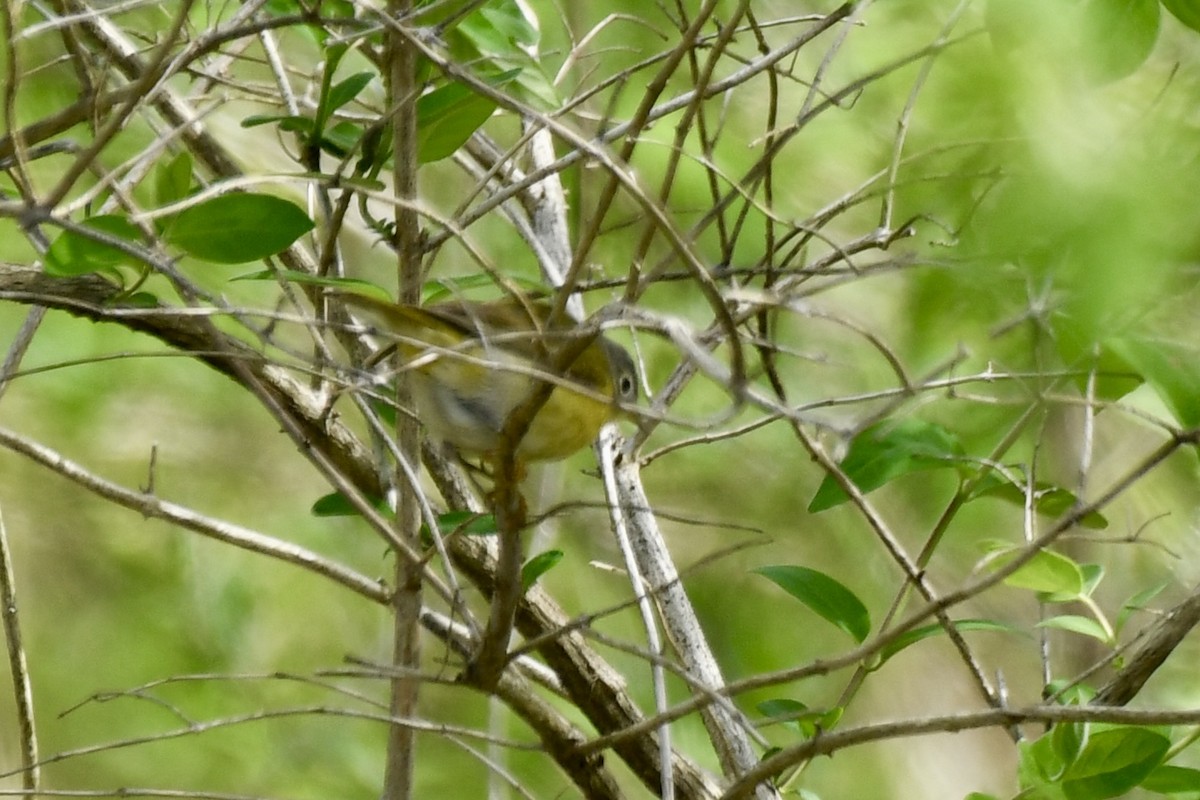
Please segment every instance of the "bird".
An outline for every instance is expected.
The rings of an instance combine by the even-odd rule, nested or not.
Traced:
[[[336,295],[369,322],[376,334],[391,337],[411,374],[410,385],[418,418],[431,436],[449,444],[461,452],[493,457],[503,451],[506,426],[510,415],[546,384],[554,384],[517,444],[513,455],[522,462],[562,460],[595,440],[601,427],[618,416],[622,404],[634,404],[638,398],[637,370],[629,351],[604,336],[588,333],[593,339],[566,364],[561,363],[582,331],[577,323],[563,315],[551,323],[551,306],[546,300],[512,297],[489,301],[450,300],[422,306],[402,305],[355,293],[341,292]]]

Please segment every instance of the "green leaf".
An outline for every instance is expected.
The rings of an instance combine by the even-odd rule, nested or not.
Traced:
[[[1200,369],[1197,365],[1200,360],[1200,349],[1164,341],[1132,337],[1125,337],[1110,341],[1109,346],[1133,367],[1152,387],[1182,427],[1191,428],[1200,425]]]
[[[809,713],[809,707],[802,702],[787,698],[778,698],[762,701],[755,705],[759,713],[771,720],[787,721]]]
[[[1107,644],[1112,644],[1112,637],[1096,620],[1078,615],[1059,615],[1040,621],[1035,627],[1060,629],[1088,636]]]
[[[1081,752],[1090,730],[1088,723],[1079,722],[1055,724],[1048,734],[1051,746],[1063,765],[1073,763]]]
[[[528,559],[521,569],[521,582],[523,590],[528,590],[544,574],[560,562],[564,556],[564,552],[560,550],[547,550]]]
[[[124,298],[124,305],[134,308],[155,308],[160,305],[158,297],[149,292],[139,291],[129,295]]]
[[[886,421],[867,429],[854,438],[845,457],[839,465],[842,470],[861,491],[869,492],[901,476],[924,470],[959,467],[964,451],[957,437],[942,426],[914,419],[908,419],[897,423]],[[849,498],[832,476],[827,474],[808,507],[808,512],[813,513],[844,503]]]
[[[348,0],[325,0],[315,3],[296,0],[269,0],[264,7],[272,14],[282,16],[289,16],[303,13],[308,14],[316,14],[325,19],[352,19],[354,15],[354,4]]]
[[[935,623],[909,630],[881,649],[878,655],[878,665],[881,665],[895,655],[922,640],[936,636],[945,634],[946,630],[941,624]],[[992,620],[982,619],[965,619],[955,621],[954,626],[959,632],[974,631],[988,631],[1014,633],[1022,633],[1021,629],[1014,626]]]
[[[1088,58],[1093,78],[1100,81],[1115,80],[1129,75],[1145,62],[1156,42],[1161,16],[1157,0],[1084,0],[1081,10],[1084,54]]]
[[[1079,569],[1083,582],[1081,589],[1077,593],[1073,590],[1061,593],[1053,592],[1044,592],[1039,594],[1039,600],[1044,603],[1063,603],[1076,601],[1083,597],[1090,597],[1105,574],[1103,567],[1097,564],[1079,564]]]
[[[1035,62],[1038,67],[1052,71],[1071,65],[1078,65],[1086,76],[1097,82],[1115,80],[1133,72],[1147,59],[1155,44],[1161,15],[1156,0],[1075,0],[1069,3],[1040,0],[990,0],[985,11],[986,26],[997,49],[1010,57]]]
[[[163,234],[168,241],[196,258],[216,263],[242,263],[257,260],[280,252],[314,227],[312,220],[294,203],[270,195],[247,193],[231,193],[206,200],[179,213]]]
[[[385,300],[392,300],[391,296],[386,289],[368,281],[359,279],[317,276],[290,269],[267,269],[232,277],[229,281],[274,281],[285,280],[292,283],[330,287]]]
[[[1045,696],[1056,697],[1061,705],[1085,705],[1090,703],[1094,700],[1096,692],[1094,688],[1082,683],[1074,683],[1070,680],[1065,679],[1052,679],[1048,684],[1044,692]]]
[[[451,511],[437,516],[437,522],[439,533],[443,536],[448,536],[453,534],[474,535],[493,535],[498,531],[494,515],[465,511]],[[422,530],[423,539],[428,536],[428,527],[423,525]]]
[[[1138,388],[1144,381],[1139,371],[1118,353],[1102,338],[1107,332],[1099,330],[1089,320],[1063,313],[1052,316],[1053,340],[1057,344],[1060,357],[1067,368],[1081,372],[1074,380],[1081,392],[1086,392],[1090,378],[1094,372],[1093,392],[1098,400],[1116,401]]]
[[[387,124],[369,126],[363,130],[361,137],[360,152],[360,156],[355,166],[355,171],[357,175],[365,176],[371,179],[378,175],[391,157],[391,126]]]
[[[462,18],[454,25],[443,30],[446,43],[459,63],[471,64],[479,75],[491,75],[506,73],[516,73],[514,92],[523,99],[543,108],[553,108],[559,105],[558,93],[537,58],[526,49],[536,46],[540,38],[534,21],[527,19],[524,11],[530,8],[509,0],[490,0],[476,12]]]
[[[1018,746],[1019,757],[1018,774],[1021,788],[1027,792],[1027,796],[1050,800],[1057,800],[1064,796],[1058,784],[1067,763],[1060,752],[1056,749],[1050,735],[1043,735],[1033,742],[1023,741]]]
[[[1149,729],[1136,727],[1119,727],[1093,732],[1076,760],[1067,767],[1062,780],[1062,789],[1068,800],[1094,800],[1119,796],[1133,789],[1159,767],[1170,746],[1170,740],[1165,735]]]
[[[765,700],[757,704],[756,708],[767,719],[763,725],[780,724],[792,728],[802,735],[809,737],[813,736],[821,730],[830,730],[840,717],[840,712],[835,717],[830,711],[822,712],[811,709],[802,702],[786,698]]]
[[[1005,584],[1018,588],[1028,589],[1050,595],[1060,595],[1066,598],[1076,598],[1082,596],[1085,582],[1083,571],[1072,559],[1052,551],[1041,550],[1015,572],[1003,580]],[[1023,552],[1023,548],[1009,548],[992,556],[990,566],[997,569],[1014,559],[1018,553]]]
[[[114,246],[95,240],[75,231],[64,230],[51,245],[44,260],[46,274],[58,277],[76,276],[113,268],[120,265],[136,265],[142,263],[132,255]],[[121,215],[99,215],[82,220],[81,226],[111,237],[137,243],[141,238],[141,231]]]
[[[1144,610],[1149,602],[1167,587],[1169,583],[1163,582],[1135,594],[1122,604],[1116,620],[1116,627],[1119,632],[1131,616],[1138,611]]]
[[[333,492],[317,499],[310,508],[310,513],[316,517],[357,516],[359,511],[342,492]],[[389,513],[390,509],[383,498],[368,498],[374,507],[381,512]]]
[[[191,191],[192,185],[192,159],[189,151],[182,151],[169,161],[160,163],[155,168],[155,200],[161,206],[165,206],[183,199],[187,197]]]
[[[988,794],[976,792],[972,792],[965,797],[964,800],[1000,800],[996,796]]]
[[[818,724],[821,730],[832,730],[840,721],[844,715],[845,709],[843,706],[835,706],[827,711],[818,718]]]
[[[485,5],[480,11],[482,17],[489,22],[495,31],[507,37],[510,42],[523,47],[531,47],[539,43],[540,34],[529,22],[517,6],[507,3],[503,3],[489,7]]]
[[[358,144],[362,137],[363,129],[360,125],[347,121],[341,121],[328,128],[324,132],[321,139],[321,149],[339,158],[343,157],[352,151]]]
[[[243,119],[240,124],[242,128],[250,128],[273,123],[279,123],[280,129],[291,132],[299,132],[305,134],[311,134],[313,127],[313,120],[307,117],[292,115],[252,115]]]
[[[375,78],[374,73],[368,72],[361,72],[353,75],[339,82],[330,89],[326,109],[328,115],[355,99],[371,82]]]
[[[1105,573],[1103,565],[1092,563],[1080,564],[1080,568],[1084,578],[1083,594],[1086,596],[1091,596],[1095,589],[1103,578]]]
[[[1195,31],[1200,31],[1200,0],[1161,0],[1162,5],[1183,24]]]
[[[1200,792],[1200,770],[1170,765],[1156,767],[1139,785],[1142,789],[1162,794],[1174,794]]]
[[[469,139],[472,134],[488,120],[497,107],[493,101],[474,92],[463,84],[455,82],[439,88],[420,97],[417,102],[418,128],[418,162],[430,163],[450,156]]]
[[[870,631],[870,619],[868,610],[855,594],[839,582],[823,573],[801,566],[778,565],[759,568],[752,571],[767,578],[827,620],[846,632],[859,642],[864,641]]]
[[[967,502],[982,498],[994,498],[1024,508],[1027,487],[1012,482],[996,471],[991,471],[980,480],[967,498]],[[1073,493],[1061,488],[1045,482],[1036,482],[1033,488],[1034,496],[1033,507],[1039,514],[1054,518],[1059,517],[1076,507],[1079,499]],[[1083,527],[1091,529],[1102,529],[1108,526],[1108,520],[1099,512],[1093,511],[1081,518],[1079,524]]]
[[[323,21],[342,19],[351,20],[355,15],[355,4],[347,0],[321,0],[321,2],[300,2],[300,0],[267,0],[265,9],[276,16],[302,15]],[[299,26],[299,30],[310,38],[314,42],[321,46],[328,41],[335,27],[331,26],[327,29],[323,24],[306,24]]]
[[[468,290],[484,288],[493,289],[497,286],[495,277],[485,273],[477,273],[458,277],[433,279],[422,284],[422,303],[429,304],[449,298],[459,298]],[[512,276],[508,279],[516,286],[527,292],[530,297],[542,297],[548,294],[547,288],[544,284],[517,276]]]

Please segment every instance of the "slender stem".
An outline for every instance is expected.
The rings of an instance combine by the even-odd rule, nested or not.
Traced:
[[[38,746],[33,707],[33,694],[27,660],[20,629],[17,606],[14,569],[2,515],[0,515],[0,605],[0,618],[2,616],[19,726],[21,743],[23,787],[28,793],[26,797],[31,800],[37,795],[40,781]]]
[[[396,243],[400,303],[415,304],[420,296],[420,228],[412,203],[417,198],[416,101],[420,90],[416,83],[416,51],[392,28],[388,35],[388,107],[397,109],[392,119],[394,157],[393,194],[396,199]],[[398,673],[391,683],[391,713],[396,719],[415,719],[419,700],[420,622],[423,572],[417,565],[398,559],[396,575],[393,663]],[[405,800],[413,796],[416,732],[411,726],[394,724],[389,732],[383,800]],[[397,471],[394,482],[399,492],[396,521],[399,536],[419,547],[420,504],[416,486]],[[416,465],[420,458],[417,421],[408,414],[397,416],[397,437],[401,460]],[[403,23],[413,11],[412,0],[391,0],[388,7],[391,17]],[[402,408],[412,407],[407,371],[401,370],[397,388],[397,404]]]

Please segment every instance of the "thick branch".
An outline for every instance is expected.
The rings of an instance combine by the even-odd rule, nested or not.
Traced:
[[[1126,664],[1113,679],[1099,690],[1092,702],[1096,705],[1109,706],[1122,706],[1130,702],[1200,620],[1200,588],[1196,588],[1189,597],[1156,622],[1144,640],[1126,660]]]
[[[268,362],[259,352],[231,337],[220,335],[207,319],[181,314],[176,310],[138,308],[113,304],[119,293],[118,287],[95,275],[63,279],[50,277],[33,268],[10,264],[0,264],[0,299],[11,299],[62,310],[94,322],[115,322],[129,329],[150,335],[241,383],[239,369],[246,369],[302,427],[306,446],[319,448],[343,474],[366,494],[380,497],[382,488],[372,465],[371,454],[323,403],[283,369]]]

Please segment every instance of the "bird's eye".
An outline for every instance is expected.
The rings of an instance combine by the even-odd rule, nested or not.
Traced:
[[[619,382],[619,393],[623,398],[632,399],[636,399],[637,393],[637,388],[634,376],[628,374],[620,375]]]

